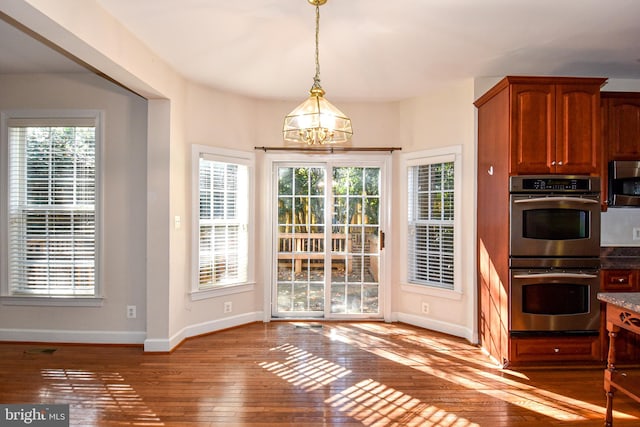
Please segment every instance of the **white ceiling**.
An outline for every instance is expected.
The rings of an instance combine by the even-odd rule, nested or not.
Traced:
[[[320,10],[320,59],[322,84],[329,100],[378,101],[398,100],[426,93],[449,80],[484,76],[523,75],[569,75],[640,79],[640,0],[421,0],[329,0]],[[302,99],[311,86],[314,73],[314,8],[305,0],[95,0],[106,10],[186,78],[215,88],[261,98]],[[26,43],[18,32],[0,28],[0,73],[34,71],[64,71],[70,62],[35,43]]]

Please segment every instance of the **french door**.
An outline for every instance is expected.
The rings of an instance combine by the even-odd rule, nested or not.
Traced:
[[[382,218],[382,164],[275,163],[275,196],[274,255],[272,317],[337,318],[381,318],[381,250],[385,241],[381,228]]]

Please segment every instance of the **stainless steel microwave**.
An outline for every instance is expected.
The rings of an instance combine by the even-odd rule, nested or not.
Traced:
[[[640,207],[640,160],[636,161],[629,160],[621,161],[609,161],[608,170],[608,205],[612,207],[618,207],[627,206]]]

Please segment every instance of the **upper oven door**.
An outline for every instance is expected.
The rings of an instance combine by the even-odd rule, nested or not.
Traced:
[[[517,257],[598,257],[600,253],[600,203],[598,195],[580,196],[572,195],[551,195],[545,196],[537,195],[511,194],[510,234],[510,255]]]

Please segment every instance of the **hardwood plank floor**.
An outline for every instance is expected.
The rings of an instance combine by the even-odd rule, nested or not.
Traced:
[[[362,426],[486,426],[490,427],[603,426],[605,401],[602,369],[535,369],[516,371],[502,370],[491,364],[481,351],[464,340],[406,325],[362,322],[344,323],[273,322],[268,324],[256,323],[188,340],[171,354],[144,354],[140,347],[0,343],[0,403],[65,403],[70,405],[71,425],[76,426]],[[615,426],[640,426],[640,409],[638,404],[618,393],[615,400]]]

